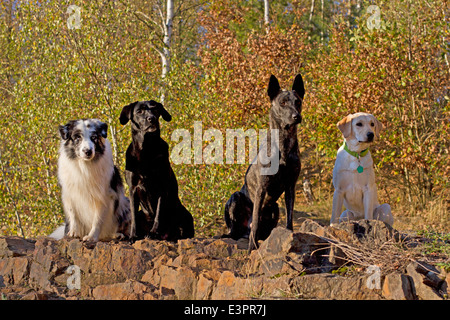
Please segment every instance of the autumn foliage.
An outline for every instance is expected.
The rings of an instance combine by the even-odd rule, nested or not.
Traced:
[[[302,73],[306,89],[302,123],[299,132],[302,167],[299,189],[303,178],[310,179],[319,201],[330,201],[331,176],[336,150],[343,141],[335,124],[347,114],[363,110],[372,113],[385,125],[381,137],[373,149],[380,198],[393,206],[394,215],[420,217],[420,224],[431,224],[438,228],[448,228],[450,199],[450,120],[449,11],[445,0],[423,2],[394,0],[379,4],[381,14],[379,28],[369,29],[366,22],[371,16],[366,10],[372,1],[325,1],[323,10],[317,5],[310,17],[311,1],[302,0],[271,2],[271,24],[264,25],[262,2],[233,0],[204,2],[189,0],[181,1],[174,27],[171,70],[164,82],[166,90],[165,104],[172,114],[174,121],[162,124],[162,135],[172,148],[178,142],[170,140],[174,129],[193,130],[193,121],[202,121],[204,129],[216,128],[224,132],[226,128],[267,128],[269,102],[266,92],[270,73],[280,78],[282,87],[288,87],[297,73]],[[153,1],[83,2],[81,29],[69,30],[66,25],[68,1],[48,1],[43,6],[33,2],[0,0],[0,79],[0,234],[20,234],[18,216],[26,236],[46,234],[63,220],[56,170],[58,143],[57,126],[71,119],[82,117],[97,117],[108,123],[116,163],[124,169],[124,152],[130,140],[130,129],[120,125],[118,119],[121,107],[135,100],[158,99],[162,83],[160,78],[161,62],[151,43],[157,35],[151,22],[145,22],[142,17],[159,17]],[[222,211],[227,198],[241,186],[247,165],[191,164],[173,165],[179,181],[181,199],[193,214],[198,234],[217,234],[223,227]],[[302,210],[302,198],[298,196],[297,210]]]

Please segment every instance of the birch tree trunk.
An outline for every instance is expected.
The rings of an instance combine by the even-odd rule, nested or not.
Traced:
[[[165,85],[166,87],[165,79],[170,71],[171,47],[170,49],[171,44],[171,40],[173,27],[174,9],[174,0],[167,0],[166,15],[166,20],[163,28],[164,32],[163,43],[163,48],[162,52],[160,52],[162,64],[162,71],[161,76],[162,84],[160,100],[161,103],[164,104],[165,96]]]
[[[311,0],[311,5],[309,19],[309,24],[311,25],[312,18],[314,11],[315,0]]]
[[[321,44],[323,44],[323,37],[324,33],[323,35],[324,21],[324,0],[321,0],[321,21],[322,25],[320,33],[321,40]]]
[[[308,35],[308,39],[311,39],[311,34],[313,33],[314,27],[312,24],[312,19],[314,12],[315,0],[311,0],[311,5],[309,18],[309,22],[310,34]]]
[[[264,0],[264,20],[266,27],[268,26],[270,22],[269,11],[270,7],[269,4],[269,0]]]

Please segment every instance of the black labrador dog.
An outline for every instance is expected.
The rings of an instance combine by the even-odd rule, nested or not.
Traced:
[[[240,191],[234,193],[225,205],[225,220],[230,233],[224,236],[236,239],[249,236],[249,252],[258,246],[258,240],[265,240],[277,225],[279,216],[279,208],[276,202],[284,191],[285,197],[287,220],[286,228],[293,230],[292,220],[295,195],[295,187],[301,168],[300,158],[297,135],[297,125],[302,122],[301,111],[305,90],[302,77],[299,73],[295,79],[291,90],[281,90],[278,80],[273,74],[269,79],[268,94],[272,105],[269,115],[270,130],[266,148],[260,148],[258,155],[258,161],[254,161],[249,167],[245,176],[245,182]],[[268,161],[263,162],[261,156],[271,150],[270,167],[275,163],[279,165],[272,170],[268,170]]]
[[[152,100],[148,101],[136,101],[122,108],[119,122],[124,125],[131,121],[132,141],[126,152],[126,180],[129,186],[130,192],[131,219],[130,238],[140,238],[147,237],[174,241],[178,239],[194,237],[194,230],[193,217],[180,201],[178,194],[178,186],[176,178],[169,161],[169,150],[168,145],[160,136],[160,128],[159,119],[160,115],[166,121],[171,121],[171,116],[161,103]]]

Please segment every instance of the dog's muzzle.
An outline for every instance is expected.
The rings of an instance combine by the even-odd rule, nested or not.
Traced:
[[[374,133],[372,132],[368,132],[367,135],[367,142],[373,142],[374,138]]]
[[[158,121],[156,117],[154,116],[148,116],[144,119],[146,120],[145,123],[146,124],[145,129],[146,127],[145,132],[153,132],[157,130],[158,128]]]
[[[292,117],[294,121],[294,123],[299,124],[302,122],[302,118],[300,114],[293,114]]]
[[[83,148],[82,151],[82,158],[85,160],[90,160],[94,157],[94,153],[92,149],[87,148]]]

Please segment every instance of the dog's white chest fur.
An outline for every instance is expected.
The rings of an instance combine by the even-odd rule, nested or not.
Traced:
[[[363,197],[364,193],[375,186],[375,176],[373,168],[373,160],[369,151],[364,157],[356,158],[345,151],[342,146],[338,151],[333,173],[333,183],[335,190],[343,194],[344,200],[344,206],[349,210],[361,217],[364,217],[364,212]],[[376,193],[371,193],[373,198],[374,204],[378,205],[377,197]],[[363,168],[363,172],[359,173],[357,169],[360,165]]]
[[[116,231],[117,226],[113,221],[113,209],[115,193],[110,189],[110,182],[114,169],[110,144],[106,139],[104,155],[95,161],[86,161],[82,159],[69,159],[61,147],[58,165],[58,176],[62,191],[62,196],[64,208],[70,221],[69,224],[73,229],[68,231],[70,236],[76,236],[80,237],[88,235],[94,224],[98,223],[99,213],[104,212],[106,216],[101,222],[102,226],[99,236],[100,239],[109,239]]]
[[[87,161],[80,159],[73,160],[68,158],[66,154],[61,149],[58,164],[58,177],[63,190],[77,192],[78,194],[86,196],[86,200],[93,199],[100,199],[104,197],[110,186],[104,183],[109,180],[114,170],[114,166],[112,160],[112,156],[109,142],[105,139],[105,155],[95,161]]]

